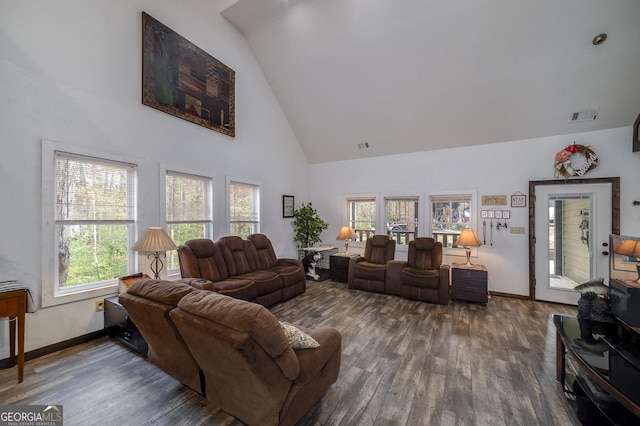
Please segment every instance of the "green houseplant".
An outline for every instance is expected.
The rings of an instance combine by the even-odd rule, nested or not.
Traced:
[[[309,203],[302,203],[300,207],[293,212],[294,219],[293,224],[295,232],[294,240],[297,244],[298,248],[310,247],[319,242],[321,242],[320,235],[322,232],[328,228],[328,223],[321,219],[310,201]]]

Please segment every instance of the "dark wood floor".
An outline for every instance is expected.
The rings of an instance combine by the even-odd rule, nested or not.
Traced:
[[[443,306],[411,301],[392,296],[348,290],[345,284],[326,281],[309,284],[306,293],[271,309],[279,319],[309,327],[330,326],[339,330],[343,335],[342,364],[339,379],[299,424],[308,425],[578,425],[564,398],[561,387],[555,380],[555,330],[548,316],[555,312],[576,314],[573,307],[494,296],[486,306],[456,302]],[[236,425],[240,423],[133,352],[108,338],[103,338],[30,361],[25,364],[25,381],[18,385],[15,368],[0,371],[0,405],[31,404],[63,404],[64,425]]]

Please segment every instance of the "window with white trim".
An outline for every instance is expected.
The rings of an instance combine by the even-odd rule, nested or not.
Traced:
[[[256,185],[233,181],[229,182],[229,207],[230,229],[230,235],[236,235],[245,238],[251,234],[260,232],[260,187]]]
[[[471,209],[472,201],[472,194],[454,194],[452,195],[436,195],[430,196],[431,214],[431,234],[434,239],[441,242],[445,248],[451,248],[458,247],[454,244],[463,229],[471,228],[471,221],[472,213]]]
[[[347,198],[348,220],[348,225],[354,229],[356,235],[355,242],[362,242],[375,235],[376,227],[376,213],[377,207],[375,198]]]
[[[136,207],[136,165],[59,151],[54,151],[54,225],[55,231],[54,252],[54,296],[78,292],[116,283],[118,277],[128,275],[135,263],[130,249],[135,233]]]
[[[389,236],[395,240],[397,245],[407,245],[418,236],[419,197],[385,197],[385,221],[386,231]]]
[[[184,244],[187,240],[199,238],[211,238],[212,222],[212,178],[166,170],[165,180],[166,208],[166,216],[167,232],[177,246]],[[177,251],[170,251],[167,257],[167,270],[176,272],[179,266]]]

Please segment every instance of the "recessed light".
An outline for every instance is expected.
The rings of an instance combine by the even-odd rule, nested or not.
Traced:
[[[592,44],[597,46],[605,42],[607,38],[607,34],[605,33],[603,33],[598,35],[592,40]]]

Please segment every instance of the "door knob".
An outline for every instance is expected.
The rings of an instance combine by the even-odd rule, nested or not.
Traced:
[[[607,242],[603,242],[602,245],[603,247],[607,247],[608,245],[608,243]]]
[[[606,256],[610,255],[609,254],[609,252],[607,251],[603,251],[602,254]]]

